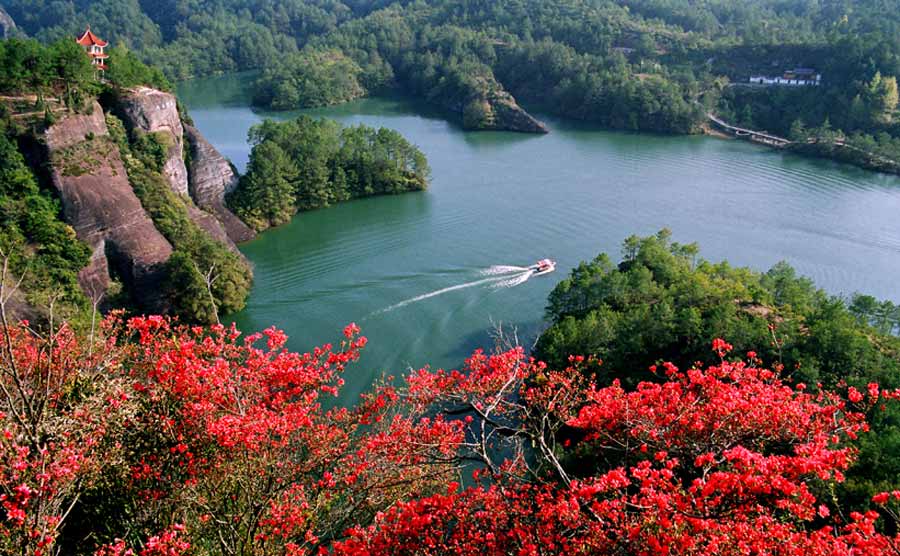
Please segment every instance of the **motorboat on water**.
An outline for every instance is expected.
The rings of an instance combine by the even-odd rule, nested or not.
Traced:
[[[528,268],[534,271],[534,276],[537,276],[550,273],[555,271],[556,266],[556,262],[550,259],[543,259]]]

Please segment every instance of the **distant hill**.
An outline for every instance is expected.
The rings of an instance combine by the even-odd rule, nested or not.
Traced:
[[[900,0],[851,0],[820,2],[801,0],[703,0],[416,0],[191,0],[4,0],[4,7],[26,33],[46,41],[77,34],[88,24],[116,45],[126,46],[174,80],[247,69],[263,70],[255,86],[255,103],[266,108],[285,109],[333,104],[395,87],[438,106],[468,129],[542,132],[544,127],[527,113],[530,108],[615,129],[684,134],[701,132],[710,111],[732,124],[826,146],[815,153],[881,169],[881,160],[900,161],[900,130],[895,79],[900,73]],[[821,86],[745,86],[752,72],[776,76],[800,66],[821,75]],[[849,140],[862,156],[832,148]]]

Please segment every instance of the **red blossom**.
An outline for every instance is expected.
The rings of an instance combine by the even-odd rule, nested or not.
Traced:
[[[453,409],[467,403],[477,416],[463,419],[474,437],[492,430],[524,439],[536,448],[553,439],[560,429],[541,429],[549,414],[579,433],[578,453],[596,453],[623,464],[576,481],[550,460],[551,474],[536,484],[522,479],[540,474],[542,468],[520,461],[517,465],[493,464],[484,444],[469,444],[495,473],[492,486],[474,486],[460,493],[439,494],[395,506],[371,526],[352,529],[350,538],[337,544],[336,555],[402,555],[613,554],[846,554],[893,554],[899,541],[876,532],[877,513],[855,514],[848,525],[835,521],[812,527],[813,519],[828,520],[833,512],[813,495],[815,483],[840,481],[856,455],[849,441],[867,428],[863,414],[849,411],[843,399],[827,392],[809,393],[782,381],[778,373],[743,363],[723,361],[731,346],[718,340],[713,347],[724,358],[719,366],[683,372],[666,364],[666,383],[642,383],[630,392],[617,383],[602,389],[573,379],[573,372],[553,373],[515,351],[490,357],[476,352],[463,372],[419,371],[409,378],[414,402]],[[881,505],[891,497],[885,493],[872,500]],[[554,455],[537,451],[536,459]]]
[[[234,327],[180,327],[167,318],[150,316],[104,323],[102,338],[89,346],[64,327],[50,344],[20,326],[9,330],[13,359],[4,362],[16,371],[3,387],[16,392],[15,379],[29,385],[18,398],[7,394],[0,410],[0,549],[8,553],[52,555],[68,507],[94,479],[108,472],[141,515],[156,516],[122,531],[160,531],[138,542],[115,540],[99,548],[96,556],[181,556],[213,550],[229,554],[490,556],[555,554],[896,555],[898,540],[879,531],[878,519],[896,514],[900,491],[878,493],[871,501],[879,510],[851,514],[848,521],[817,496],[839,482],[857,455],[852,441],[868,429],[862,411],[900,397],[875,385],[841,395],[788,383],[777,370],[762,369],[751,351],[750,362],[724,360],[733,347],[719,339],[712,344],[722,363],[683,371],[668,362],[654,379],[627,390],[618,381],[602,387],[576,369],[552,370],[516,349],[491,355],[477,350],[460,370],[417,370],[401,386],[388,380],[369,391],[351,409],[322,398],[339,394],[345,369],[360,358],[365,339],[352,323],[337,349],[327,344],[302,354],[286,350],[287,335],[274,328],[243,338]],[[24,416],[37,401],[47,408],[32,427]],[[601,361],[575,356],[570,362],[580,369]],[[475,481],[461,490],[460,472],[471,471]]]

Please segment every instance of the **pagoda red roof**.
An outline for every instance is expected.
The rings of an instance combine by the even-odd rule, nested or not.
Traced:
[[[92,46],[94,45],[102,47],[106,47],[109,43],[99,38],[91,32],[90,27],[88,27],[82,36],[75,41],[82,46]]]

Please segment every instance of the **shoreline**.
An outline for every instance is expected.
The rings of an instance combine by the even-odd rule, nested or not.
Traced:
[[[900,177],[900,164],[895,168],[885,167],[869,161],[878,156],[865,152],[848,145],[842,144],[824,145],[816,143],[792,143],[782,147],[771,145],[758,141],[753,141],[746,137],[736,136],[714,128],[709,123],[705,123],[700,126],[703,135],[724,140],[740,140],[776,151],[787,152],[805,158],[828,160],[836,163],[849,165],[863,170],[891,176]],[[848,156],[853,151],[860,152],[865,159],[856,159]]]
[[[707,123],[703,123],[700,127],[702,134],[708,136],[721,139],[730,140],[734,140],[738,138],[728,134],[719,130],[715,129]]]

